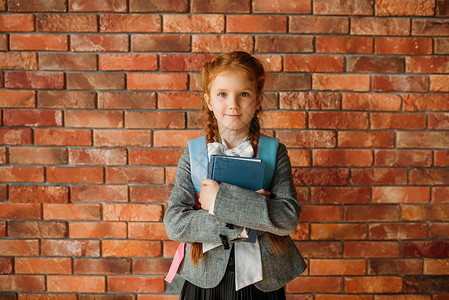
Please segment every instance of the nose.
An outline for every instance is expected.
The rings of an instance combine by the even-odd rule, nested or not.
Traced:
[[[230,95],[229,100],[229,109],[239,109],[238,101],[238,97],[235,95]]]

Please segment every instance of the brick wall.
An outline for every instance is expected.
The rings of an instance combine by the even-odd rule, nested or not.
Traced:
[[[303,211],[298,229],[292,236],[310,265],[305,274],[287,285],[288,300],[448,300],[449,292],[449,0],[247,0],[0,0],[0,299],[76,299],[175,300],[181,281],[165,286],[163,279],[177,244],[167,239],[161,217],[172,186],[177,162],[188,139],[201,135],[199,77],[200,66],[217,53],[233,50],[246,50],[264,60],[271,74],[266,82],[265,121],[266,132],[279,138],[288,147]]]

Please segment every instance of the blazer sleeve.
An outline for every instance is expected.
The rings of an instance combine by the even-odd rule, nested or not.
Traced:
[[[221,183],[215,200],[214,213],[215,217],[221,222],[230,223],[238,226],[250,228],[273,233],[282,236],[289,235],[295,231],[298,223],[301,211],[301,207],[297,199],[297,194],[294,185],[292,175],[291,165],[285,145],[279,144],[276,160],[276,165],[271,187],[271,194],[268,200],[264,195],[232,185]]]
[[[234,229],[226,227],[226,223],[222,223],[214,216],[202,209],[196,210],[194,208],[195,203],[194,188],[191,180],[190,161],[188,146],[186,147],[179,161],[177,168],[174,186],[171,194],[168,200],[168,205],[164,217],[164,223],[168,237],[172,240],[188,243],[199,242],[221,242],[220,234],[227,236],[231,240],[237,238],[243,228],[234,225]]]

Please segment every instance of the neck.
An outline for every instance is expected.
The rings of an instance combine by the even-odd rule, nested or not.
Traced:
[[[240,132],[236,132],[228,130],[226,132],[220,133],[222,138],[223,138],[230,149],[237,147],[248,135],[249,133],[245,131]]]

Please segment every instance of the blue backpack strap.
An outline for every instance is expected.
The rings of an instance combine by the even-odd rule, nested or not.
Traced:
[[[272,179],[274,175],[276,164],[277,151],[279,143],[279,139],[260,134],[258,148],[258,158],[261,158],[265,164],[264,185],[263,183],[264,190],[269,191],[271,188]]]
[[[207,149],[206,136],[201,136],[201,137],[191,140],[188,143],[190,157],[191,177],[196,193],[200,193],[201,184],[200,181],[207,178],[208,170],[208,154]]]

